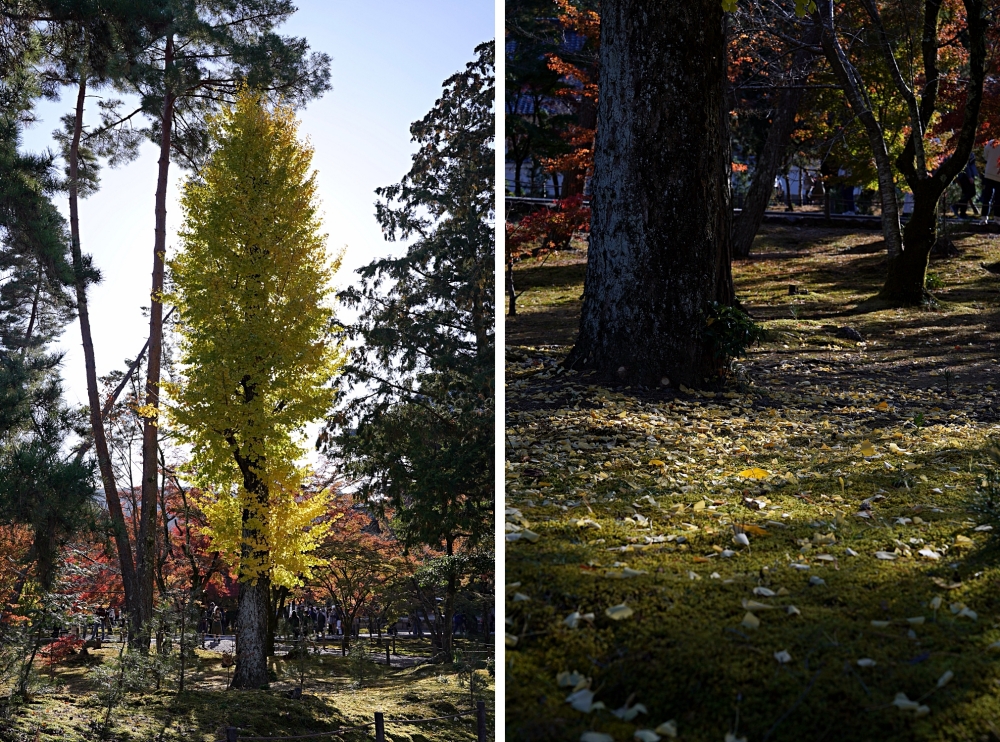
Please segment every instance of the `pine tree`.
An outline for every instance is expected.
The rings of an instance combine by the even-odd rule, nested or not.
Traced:
[[[489,547],[493,519],[494,351],[494,109],[493,45],[491,41],[476,48],[476,59],[444,83],[444,92],[432,110],[410,130],[419,147],[410,170],[400,183],[378,190],[377,218],[387,240],[412,239],[404,255],[376,261],[359,270],[362,284],[341,294],[345,303],[360,310],[357,320],[347,331],[357,343],[341,382],[367,392],[348,399],[328,425],[319,443],[363,483],[361,494],[376,511],[394,510],[393,528],[408,547],[423,544],[439,552],[446,583],[442,613],[442,654],[451,655],[451,615],[467,555]]]
[[[0,42],[0,523],[30,526],[33,535],[29,558],[36,563],[35,579],[45,590],[51,587],[57,571],[59,545],[87,520],[93,490],[90,466],[64,459],[63,447],[79,422],[65,406],[58,377],[59,356],[49,346],[73,317],[73,303],[67,288],[73,281],[65,222],[50,199],[57,184],[52,155],[31,155],[19,149],[21,127],[44,88],[43,80],[32,69],[40,54],[38,36],[12,22]],[[15,594],[25,585],[23,578],[18,581]]]
[[[311,170],[312,149],[297,140],[297,126],[291,108],[266,106],[255,93],[245,90],[213,120],[209,129],[216,148],[198,178],[188,181],[183,194],[182,252],[170,265],[176,289],[170,298],[180,310],[182,381],[168,389],[174,401],[170,411],[192,453],[192,467],[200,484],[215,495],[205,507],[217,546],[236,553],[240,583],[235,688],[256,688],[267,683],[266,648],[268,590],[272,581],[289,585],[310,566],[308,552],[322,535],[322,527],[309,527],[326,505],[321,499],[303,501],[300,490],[304,471],[296,464],[304,453],[300,433],[304,425],[325,415],[334,400],[330,382],[344,359],[335,336],[330,279],[339,262],[329,260],[317,210],[316,175]]]

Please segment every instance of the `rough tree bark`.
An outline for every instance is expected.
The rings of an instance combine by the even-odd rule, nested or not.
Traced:
[[[601,5],[600,88],[592,196],[592,224],[579,338],[566,364],[580,370],[595,370],[600,377],[644,384],[660,384],[662,377],[691,386],[701,384],[711,372],[712,356],[704,337],[707,303],[713,300],[732,303],[728,128],[725,108],[725,20],[719,0],[694,0],[683,3],[649,3],[638,0],[605,0]]]
[[[230,687],[234,689],[258,689],[268,684],[267,667],[267,639],[269,579],[265,576],[260,576],[253,582],[241,580],[239,584],[235,670]]]
[[[242,512],[242,550],[240,562],[235,670],[230,687],[236,689],[258,689],[267,684],[268,629],[270,609],[270,582],[266,570],[261,574],[248,565],[268,565],[269,552],[265,550],[253,549],[252,544],[259,542],[259,533],[249,526],[254,514],[245,506]],[[264,461],[244,453],[234,435],[229,435],[228,439],[243,479],[243,485],[247,494],[256,499],[261,513],[267,511],[269,496],[267,485],[257,473],[264,470]],[[244,380],[246,403],[251,401],[255,392],[253,385]]]
[[[237,689],[258,689],[268,683],[267,666],[270,582],[266,574],[253,577],[246,576],[243,565],[245,559],[241,563],[239,584],[235,669],[230,688]],[[244,526],[243,538],[244,542],[243,549],[244,557],[250,556],[250,543],[256,535]],[[267,499],[267,491],[253,475],[251,479],[256,480],[255,491],[250,489],[263,504]],[[250,518],[250,511],[244,508],[243,515],[244,525]]]
[[[131,617],[139,613],[139,588],[132,550],[114,473],[103,422],[96,371],[96,362],[89,316],[86,267],[83,260],[79,222],[79,191],[78,187],[79,153],[87,85],[86,71],[81,69],[69,157],[69,203],[72,259],[74,270],[77,307],[84,353],[90,420],[96,454],[120,565],[127,612]],[[133,630],[129,636],[137,637]]]
[[[795,118],[805,90],[801,83],[808,77],[809,67],[819,51],[815,48],[819,41],[819,26],[815,23],[809,23],[803,30],[802,45],[793,55],[786,88],[778,90],[773,119],[761,154],[755,168],[751,184],[741,213],[734,217],[732,250],[734,257],[743,258],[749,256],[753,240],[760,226],[772,193],[774,180],[782,164],[787,147],[795,128]],[[786,177],[786,196],[788,190]]]

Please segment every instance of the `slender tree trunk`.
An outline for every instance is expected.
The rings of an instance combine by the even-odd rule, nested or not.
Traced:
[[[278,625],[279,617],[284,607],[288,594],[288,588],[281,586],[275,588],[272,586],[269,596],[270,600],[269,605],[267,630],[266,653],[267,656],[274,656],[275,637]]]
[[[729,184],[728,135],[724,103],[726,50],[724,13],[718,0],[698,0],[652,4],[635,0],[605,0],[601,9],[600,92],[592,190],[592,225],[579,338],[566,363],[573,368],[596,371],[603,378],[655,385],[664,377],[690,386],[701,385],[712,369],[712,355],[704,338],[706,309],[710,300],[731,301]]]
[[[82,254],[79,220],[79,201],[78,180],[79,151],[86,94],[86,74],[81,70],[75,113],[74,127],[69,156],[69,203],[72,259],[74,269],[77,309],[84,353],[90,420],[96,454],[120,565],[127,613],[134,616],[139,606],[139,590],[131,545],[116,482],[101,412],[94,346],[89,319],[87,292],[87,277]]]
[[[36,573],[39,584],[44,591],[50,591],[53,586],[57,565],[59,547],[57,525],[53,517],[49,517],[44,522],[34,529],[34,548],[36,555]]]
[[[807,45],[797,50],[793,56],[788,86],[778,92],[774,116],[741,213],[734,218],[733,235],[733,257],[744,258],[749,256],[753,240],[760,226],[772,193],[774,180],[782,162],[791,137],[796,127],[795,118],[805,90],[800,83],[806,77],[815,53],[809,48],[819,41],[819,27],[814,22],[803,33],[803,43]]]
[[[512,262],[508,261],[505,266],[505,286],[508,297],[508,316],[516,316],[516,302],[517,296],[513,279],[513,275]]]
[[[155,202],[155,233],[150,303],[149,342],[146,370],[145,405],[148,410],[158,410],[161,368],[163,318],[162,299],[166,242],[166,203],[170,157],[174,96],[168,84],[165,94],[161,118],[160,154]],[[155,524],[158,494],[158,420],[156,416],[146,415],[143,424],[140,536],[137,542],[137,555],[141,601],[140,610],[135,618],[136,634],[143,636],[139,641],[148,645],[148,630],[140,628],[151,620],[153,613],[153,586],[155,551]],[[168,76],[173,64],[173,35],[168,35],[165,47],[164,70]]]
[[[452,655],[453,647],[453,628],[455,601],[457,593],[457,578],[453,571],[449,576],[446,588],[444,604],[441,647],[443,655],[450,659]]]
[[[857,71],[850,62],[836,35],[834,16],[834,5],[832,0],[817,0],[817,21],[821,28],[821,42],[824,53],[853,112],[864,126],[875,162],[882,211],[881,218],[883,234],[890,263],[903,249],[899,207],[896,197],[896,187],[887,146],[878,120],[868,103],[868,99]],[[829,218],[830,189],[826,183],[826,214]]]
[[[982,104],[985,73],[987,18],[982,0],[964,0],[967,22],[966,46],[969,52],[968,70],[966,74],[966,93],[962,124],[952,154],[931,172],[927,173],[920,134],[930,122],[936,107],[938,80],[937,57],[941,42],[938,36],[939,17],[943,4],[940,0],[926,0],[924,7],[924,24],[922,36],[923,79],[934,81],[924,87],[919,103],[897,71],[897,87],[907,100],[911,113],[911,133],[896,164],[905,176],[914,196],[913,212],[902,233],[902,254],[890,255],[885,283],[878,297],[893,305],[915,305],[923,302],[928,296],[924,285],[929,256],[937,236],[936,206],[941,195],[952,181],[965,167],[974,142]],[[869,3],[869,12],[883,33],[874,3]],[[885,41],[882,54],[891,59],[891,49]]]
[[[22,358],[26,355],[34,329],[36,322],[41,289],[43,278],[42,268],[39,264],[39,273],[35,291],[33,296],[32,307],[28,323],[22,343],[21,354]]]
[[[522,196],[521,176],[523,160],[519,159],[515,161],[514,169],[515,173],[515,180],[514,195],[518,197]]]

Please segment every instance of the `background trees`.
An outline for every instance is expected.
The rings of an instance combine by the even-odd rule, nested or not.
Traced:
[[[338,264],[329,262],[319,224],[310,149],[297,141],[294,114],[286,107],[269,108],[255,91],[246,90],[213,121],[210,131],[216,146],[208,163],[184,190],[183,252],[171,263],[176,289],[172,297],[180,309],[182,380],[171,390],[177,402],[170,412],[180,428],[181,439],[190,444],[196,478],[212,489],[213,501],[205,506],[218,545],[239,559],[239,637],[233,687],[259,687],[267,682],[266,637],[270,582],[291,585],[310,563],[301,556],[315,546],[315,534],[304,534],[321,510],[299,496],[303,473],[297,462],[303,453],[299,436],[303,425],[324,415],[334,398],[329,383],[343,360],[333,333],[330,279]]]
[[[464,70],[445,81],[443,94],[431,111],[410,130],[419,147],[409,173],[397,184],[380,190],[376,214],[388,241],[413,239],[401,256],[380,259],[359,270],[361,285],[341,293],[342,302],[358,311],[358,319],[345,329],[348,337],[356,342],[339,384],[360,391],[345,400],[325,428],[319,444],[361,482],[360,496],[381,516],[393,511],[392,527],[407,548],[424,544],[449,561],[441,651],[450,655],[453,606],[462,575],[456,554],[489,547],[493,513],[494,348],[493,237],[493,44],[478,45],[475,58]]]
[[[877,56],[892,82],[893,94],[908,112],[905,146],[893,163],[878,113],[871,105],[865,81],[838,35],[837,13],[831,0],[819,2],[816,16],[822,27],[822,45],[827,59],[853,111],[864,126],[878,175],[883,227],[889,259],[887,279],[879,297],[895,304],[920,304],[925,297],[924,281],[929,255],[936,238],[937,200],[955,177],[965,168],[976,136],[983,93],[986,56],[986,7],[982,2],[966,1],[961,8],[949,7],[947,16],[942,17],[943,1],[931,0],[903,10],[891,27],[886,21],[895,11],[868,0],[861,3],[866,16],[862,22],[866,35],[864,48],[869,57]],[[954,149],[928,136],[928,129],[939,105],[939,89],[955,86],[964,91],[961,123],[953,133]],[[913,216],[901,230],[893,165],[900,172],[914,196]],[[960,50],[943,49],[952,44],[942,39],[942,31],[961,37]],[[916,45],[908,29],[920,27],[920,44]]]
[[[313,572],[316,591],[334,602],[343,613],[344,627],[352,627],[363,612],[374,613],[391,611],[392,604],[400,595],[394,588],[412,570],[410,561],[402,553],[402,544],[362,507],[357,507],[349,495],[338,495],[327,515],[332,522],[330,530],[316,553],[318,564]],[[349,644],[351,631],[344,629],[342,650],[346,653]],[[379,611],[374,610],[376,603],[381,603]]]

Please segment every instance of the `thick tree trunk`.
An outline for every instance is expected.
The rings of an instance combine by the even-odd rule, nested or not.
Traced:
[[[592,225],[579,339],[566,363],[578,369],[597,371],[602,378],[657,385],[663,377],[688,385],[701,385],[712,369],[712,356],[704,337],[707,304],[713,300],[732,302],[732,285],[729,271],[730,239],[728,135],[724,104],[725,80],[725,22],[719,0],[651,4],[637,0],[605,0],[601,6],[600,92],[592,190]]]
[[[270,618],[270,582],[266,573],[269,563],[269,552],[266,544],[260,545],[261,534],[251,526],[251,520],[262,517],[269,505],[269,490],[258,474],[265,469],[265,461],[253,455],[244,455],[234,435],[229,435],[227,439],[234,453],[234,457],[243,478],[243,487],[247,494],[256,499],[257,513],[252,512],[248,502],[242,510],[242,541],[239,574],[238,623],[236,659],[232,688],[255,689],[267,684],[268,629]],[[244,377],[244,402],[250,405],[256,393],[255,386]],[[304,619],[300,625],[305,636],[306,626]]]
[[[270,585],[267,576],[261,576],[254,583],[241,581],[239,585],[235,672],[230,687],[234,689],[258,689],[268,684],[267,665],[267,637],[269,593]]]
[[[101,412],[94,346],[89,319],[86,266],[83,259],[79,223],[78,159],[86,94],[86,74],[81,72],[69,158],[70,177],[69,182],[69,202],[72,258],[74,270],[77,308],[84,354],[90,420],[96,453],[121,571],[127,615],[135,615],[139,608],[139,589],[131,545],[116,482]]]
[[[760,226],[773,190],[773,183],[781,165],[792,134],[796,128],[795,117],[806,88],[799,84],[807,75],[810,64],[815,55],[809,48],[818,42],[819,30],[817,24],[810,24],[804,35],[803,42],[809,46],[801,48],[794,54],[787,87],[778,92],[774,115],[761,155],[755,168],[750,188],[741,213],[734,218],[732,250],[734,257],[743,258],[749,256],[753,240]],[[786,174],[786,197],[791,205]]]
[[[155,205],[154,248],[150,303],[149,343],[146,370],[145,406],[151,410],[158,410],[162,348],[164,260],[166,245],[166,203],[170,158],[174,98],[168,84],[165,94],[161,118],[161,137]],[[140,610],[134,620],[136,635],[141,637],[139,642],[148,645],[149,635],[148,628],[141,628],[153,618],[153,587],[155,552],[155,524],[158,495],[158,419],[154,416],[146,415],[143,424],[140,535],[137,541],[137,556],[141,601]],[[171,34],[166,39],[164,69],[168,75],[173,63],[173,38]]]

